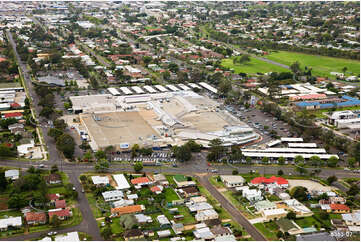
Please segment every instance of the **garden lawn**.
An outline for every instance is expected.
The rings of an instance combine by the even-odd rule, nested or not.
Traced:
[[[92,193],[86,193],[86,198],[87,196],[88,202],[89,204],[93,214],[95,218],[99,218],[104,216],[102,214],[100,210],[100,208],[99,210],[96,206],[96,199]]]
[[[166,199],[167,202],[172,202],[174,200],[178,200],[180,199],[176,193],[173,188],[169,187],[167,188],[166,189],[165,187],[164,192]]]
[[[331,72],[342,72],[343,67],[347,67],[347,71],[346,75],[350,76],[351,75],[356,75],[356,76],[360,74],[360,62],[356,60],[345,59],[306,54],[294,52],[282,51],[276,51],[278,52],[273,52],[263,57],[289,66],[293,63],[297,61],[300,63],[302,68],[306,67],[312,67],[312,73],[318,76],[329,77],[336,78],[329,73]]]
[[[300,218],[294,220],[301,228],[312,227],[312,226],[316,226],[317,223],[318,228],[321,228],[322,226],[319,221],[318,221],[312,216],[308,217]]]
[[[268,63],[267,62],[250,57],[250,62],[249,62],[242,64],[236,63],[238,64],[233,64],[233,58],[224,59],[221,61],[221,65],[228,68],[233,69],[237,74],[242,72],[243,73],[254,74],[258,73],[277,72],[288,72],[290,71],[282,67]]]
[[[268,222],[270,223],[257,223],[253,225],[269,240],[273,240],[274,241],[278,240],[276,234],[278,230],[278,226],[273,222]]]

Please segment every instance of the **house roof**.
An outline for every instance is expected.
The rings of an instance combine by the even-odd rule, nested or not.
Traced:
[[[49,175],[44,177],[44,178],[47,182],[51,182],[51,181],[55,182],[57,181],[61,181],[61,176],[58,174],[51,174]]]
[[[190,194],[191,193],[198,193],[199,192],[197,188],[193,186],[191,187],[186,187],[181,189],[186,193]]]
[[[26,221],[45,221],[46,219],[46,214],[43,212],[30,212],[26,213],[25,217]]]
[[[133,206],[128,206],[115,208],[111,208],[111,213],[114,214],[112,213],[123,214],[127,214],[139,212],[143,210],[145,208],[141,205],[131,205]]]
[[[138,229],[130,229],[132,230],[128,230],[124,232],[124,237],[127,238],[142,236],[143,234],[142,230]]]
[[[48,197],[50,201],[58,200],[60,198],[59,194],[48,194],[47,197]]]
[[[139,177],[134,179],[133,180],[132,178],[131,183],[135,185],[136,184],[148,183],[151,181],[146,177]]]
[[[4,118],[8,118],[21,117],[23,116],[23,114],[19,112],[13,112],[11,113],[6,113],[4,114]]]
[[[58,215],[56,216],[61,217],[70,216],[70,210],[68,209],[60,209],[58,210],[54,210],[50,211],[49,209],[48,215],[49,213],[49,218],[50,218],[55,215]]]
[[[332,210],[350,210],[350,209],[347,205],[343,204],[331,204],[329,205]]]
[[[231,233],[230,229],[226,227],[220,226],[214,226],[214,227],[210,229],[213,234],[216,235],[220,235],[228,233]]]
[[[285,179],[281,177],[277,177],[273,176],[269,178],[261,177],[257,177],[251,180],[251,183],[254,184],[260,184],[265,183],[263,184],[278,183],[276,184],[280,185],[288,184],[288,181]]]
[[[66,206],[66,201],[64,200],[56,200],[55,203],[55,207],[58,208],[65,208]]]
[[[153,192],[160,191],[161,191],[160,187],[158,186],[154,186],[149,189]]]

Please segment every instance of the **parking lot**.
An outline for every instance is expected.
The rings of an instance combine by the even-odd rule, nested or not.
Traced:
[[[271,115],[254,108],[246,109],[242,107],[234,105],[232,106],[229,105],[225,107],[229,112],[233,113],[235,116],[239,117],[241,121],[243,121],[252,128],[263,137],[262,141],[256,145],[267,143],[273,139],[271,133],[272,129],[276,132],[275,136],[286,137],[290,137],[294,135],[289,132],[289,125],[280,120],[277,119]]]
[[[167,152],[154,152],[149,156],[139,156],[132,158],[130,153],[121,153],[112,155],[112,159],[113,161],[124,162],[129,162],[140,161],[144,163],[142,164],[149,163],[156,163],[154,164],[161,163],[174,163],[176,162],[176,158],[172,158],[172,154]]]

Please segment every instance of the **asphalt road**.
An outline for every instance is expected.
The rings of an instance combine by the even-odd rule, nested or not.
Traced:
[[[237,223],[239,223],[252,237],[254,239],[257,241],[266,241],[267,239],[258,231],[256,227],[249,222],[237,208],[233,206],[233,204],[226,199],[208,180],[209,176],[210,175],[206,176],[199,176],[197,177],[201,185],[203,185],[210,193],[215,199],[219,201],[223,208],[225,208]]]

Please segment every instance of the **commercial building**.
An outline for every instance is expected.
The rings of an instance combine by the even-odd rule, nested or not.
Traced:
[[[115,188],[118,190],[126,190],[130,188],[130,185],[124,175],[125,174],[115,174],[117,175],[113,175],[113,179],[114,179],[117,185]]]

